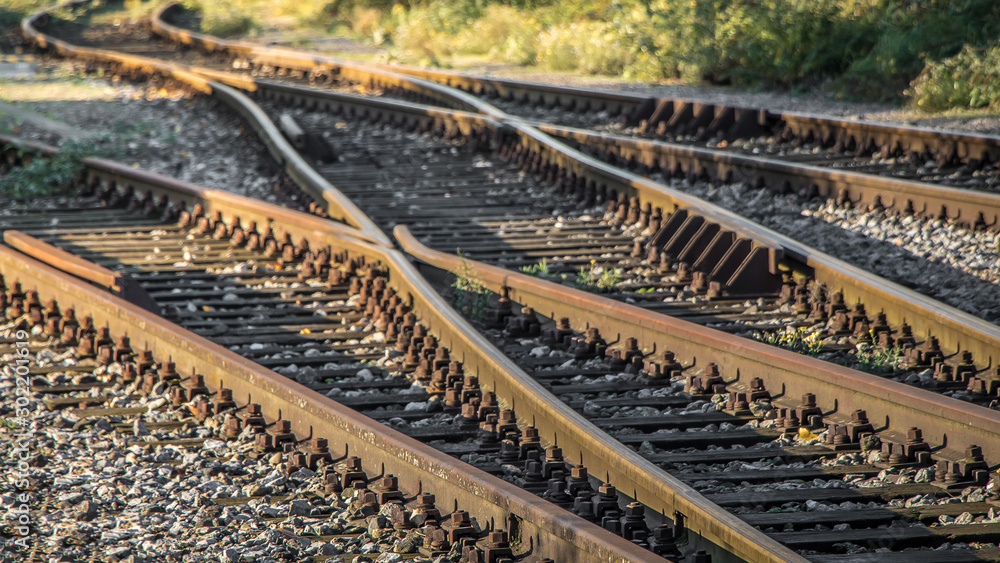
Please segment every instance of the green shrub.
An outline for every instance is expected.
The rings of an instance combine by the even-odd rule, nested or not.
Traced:
[[[1000,33],[1000,2],[987,0],[580,0],[569,3],[543,0],[272,0],[184,0],[187,6],[203,7],[203,30],[217,34],[251,33],[261,25],[252,15],[263,6],[262,21],[270,21],[269,13],[292,18],[301,26],[346,24],[353,32],[391,46],[392,58],[445,66],[453,55],[475,55],[520,65],[538,64],[551,69],[615,75],[638,80],[684,79],[689,81],[799,90],[821,88],[835,95],[876,99],[900,98],[912,80],[916,79],[909,93],[921,108],[986,107],[993,103],[991,62],[977,62],[975,57],[996,57],[990,50]],[[8,0],[20,5],[38,0]]]
[[[914,80],[908,93],[913,104],[918,108],[925,111],[938,111],[953,108],[987,108],[996,109],[1000,105],[1000,47],[995,46],[981,49],[965,46],[957,55],[938,61],[929,61],[919,76]]]
[[[482,16],[472,22],[470,26],[456,34],[455,46],[464,54],[489,55],[494,59],[520,65],[534,64],[537,56],[537,38],[541,28],[539,22],[534,18],[510,6],[495,4],[486,7]]]
[[[84,157],[106,155],[109,151],[107,147],[108,138],[101,139],[67,140],[60,145],[60,152],[52,157],[34,156],[28,165],[14,168],[9,171],[4,179],[4,196],[17,198],[50,195],[68,186],[83,168],[82,161]]]
[[[625,35],[610,22],[573,23],[553,26],[541,34],[538,41],[538,62],[554,70],[578,70],[592,74],[621,74],[630,60],[630,51]]]
[[[261,25],[256,19],[255,15],[259,13],[260,3],[253,0],[228,0],[224,1],[204,0],[184,0],[183,5],[190,10],[201,12],[201,31],[210,35],[225,36],[245,35],[260,29]]]

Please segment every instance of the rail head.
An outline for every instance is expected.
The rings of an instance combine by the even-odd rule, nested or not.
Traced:
[[[459,461],[374,420],[155,315],[13,249],[0,246],[0,272],[7,280],[20,282],[25,289],[36,289],[47,299],[56,299],[63,309],[72,307],[80,317],[91,316],[98,325],[107,326],[114,334],[144,335],[149,350],[158,358],[170,357],[179,370],[196,370],[216,392],[222,386],[230,388],[239,402],[259,402],[265,418],[289,420],[298,433],[329,437],[333,443],[343,443],[350,454],[362,458],[369,474],[391,473],[397,476],[402,490],[436,492],[439,504],[472,508],[481,519],[491,520],[502,526],[515,520],[535,556],[596,563],[625,563],[631,561],[662,563],[668,561],[513,485]],[[405,261],[393,252],[356,239],[343,239],[346,247],[392,266],[405,266]],[[397,273],[397,280],[405,278],[409,273]]]
[[[261,109],[242,93],[231,86],[208,80],[199,72],[147,58],[120,54],[104,50],[79,47],[51,37],[35,29],[34,22],[45,14],[46,10],[41,10],[23,19],[22,25],[26,35],[41,46],[53,48],[63,54],[90,60],[111,62],[146,73],[156,73],[174,77],[195,89],[221,98],[249,122],[259,134],[277,161],[285,167],[287,172],[313,197],[324,204],[325,210],[336,218],[354,226],[361,231],[361,236],[379,244],[390,244],[389,238],[352,202],[344,196],[312,168],[284,138],[270,119]],[[253,81],[235,80],[233,86],[251,90],[256,87]],[[64,5],[83,5],[91,0],[73,0]],[[118,173],[128,173],[119,167]]]
[[[487,371],[488,362],[480,364],[479,378],[483,384],[492,384],[498,395],[516,404],[519,413],[526,412],[532,416],[542,436],[558,444],[567,458],[579,457],[592,473],[609,475],[611,484],[624,491],[636,491],[639,501],[670,514],[676,511],[684,514],[686,527],[747,561],[806,561],[728,512],[708,502],[694,490],[608,435],[555,397],[509,359],[501,356],[496,359],[507,367],[503,372]],[[494,291],[500,291],[510,273],[498,268],[493,269],[500,277],[480,277],[482,265],[451,255],[430,250],[416,242],[405,226],[397,226],[394,232],[397,240],[405,251],[426,262],[430,255],[448,262],[451,271],[459,272],[471,263],[476,277]],[[451,346],[469,353],[464,357],[467,365],[477,349],[492,348],[488,341],[445,303],[441,313],[468,327],[462,338],[473,344],[470,348],[459,347],[453,342]],[[575,295],[560,298],[575,299]]]
[[[884,415],[891,427],[904,433],[910,426],[922,428],[930,441],[946,445],[959,459],[962,448],[972,444],[981,445],[989,458],[1000,459],[1000,412],[898,382],[892,381],[751,340],[735,338],[727,333],[668,316],[648,311],[639,307],[494,266],[480,263],[429,248],[417,241],[405,226],[397,226],[393,233],[403,250],[434,268],[473,277],[498,294],[505,288],[509,290],[511,299],[540,311],[570,318],[574,326],[595,325],[604,333],[635,336],[646,348],[655,343],[668,350],[691,357],[707,357],[729,374],[740,373],[740,380],[760,376],[769,388],[785,388],[787,396],[796,397],[809,392],[828,403],[824,408],[847,412],[862,408],[874,417]]]
[[[561,423],[548,428],[562,428],[577,422],[578,415],[560,403],[464,321],[399,252],[353,237],[354,231],[292,211],[232,194],[201,190],[196,192],[200,207],[190,219],[199,221],[214,210],[218,212],[208,227],[218,229],[222,222],[229,230],[249,217],[262,216],[271,217],[275,237],[293,245],[307,243],[310,248],[331,247],[388,266],[390,286],[411,305],[421,320],[456,357],[462,357],[467,371],[478,374],[483,385],[495,388],[499,396],[516,405],[520,412],[530,412],[540,419],[543,413],[559,412]],[[578,430],[581,435],[575,448],[572,440],[560,433],[559,444],[569,453],[578,451],[584,454],[587,463],[607,463],[606,470],[617,480],[634,478],[636,463],[646,463],[642,469],[647,481],[631,486],[621,481],[622,489],[641,492],[640,500],[653,501],[664,508],[676,508],[687,516],[687,528],[719,546],[735,552],[748,559],[760,559],[763,553],[769,559],[799,561],[791,553],[728,513],[715,507],[704,508],[701,497],[682,484],[599,432],[587,434]],[[602,560],[617,561],[625,551],[605,549],[594,539],[587,549],[601,555]],[[115,189],[129,193],[136,201],[143,198],[144,187],[117,181]],[[641,561],[644,551],[640,550],[631,559]],[[520,507],[513,511],[521,517],[526,509]],[[588,541],[581,535],[575,542]],[[268,393],[279,393],[268,387]]]
[[[924,216],[939,216],[943,213],[952,218],[965,218],[970,224],[978,215],[984,226],[992,224],[992,229],[1000,229],[1000,195],[976,190],[955,188],[916,181],[747,155],[731,152],[547,124],[537,124],[538,129],[557,138],[568,139],[614,156],[621,160],[650,166],[654,164],[665,170],[686,171],[704,170],[714,179],[722,181],[738,181],[753,185],[763,184],[772,188],[808,193],[813,190],[821,196],[834,197],[849,197],[854,205],[869,205],[911,213],[922,207]]]

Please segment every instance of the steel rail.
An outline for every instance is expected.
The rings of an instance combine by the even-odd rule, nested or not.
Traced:
[[[40,10],[24,18],[22,28],[25,35],[41,47],[51,49],[61,55],[88,61],[112,63],[137,73],[160,75],[176,79],[199,92],[216,96],[248,121],[279,165],[314,199],[325,204],[324,209],[333,218],[359,228],[361,237],[383,244],[391,244],[385,234],[352,202],[315,171],[280,133],[277,127],[264,112],[243,93],[225,84],[206,79],[202,75],[172,64],[144,57],[118,54],[112,51],[80,47],[47,35],[35,29],[34,22],[48,15],[46,10]],[[253,82],[239,77],[221,77],[230,79],[230,85],[253,91]],[[73,0],[61,6],[86,4],[91,0]]]
[[[58,263],[62,265],[61,269],[78,277],[91,281],[116,295],[159,316],[160,312],[158,305],[137,282],[122,272],[112,271],[75,256],[63,250],[16,230],[6,230],[2,232],[4,243],[27,255],[47,263]]]
[[[875,146],[890,152],[932,155],[941,162],[955,160],[966,163],[1000,161],[1000,136],[879,122],[854,120],[799,112],[774,112],[757,108],[730,106],[688,98],[661,98],[624,92],[609,92],[571,86],[521,81],[511,79],[479,77],[453,71],[389,64],[371,63],[363,66],[414,77],[480,96],[490,95],[548,107],[561,107],[573,110],[601,110],[626,117],[627,122],[633,125],[645,120],[649,127],[684,113],[706,130],[725,133],[730,127],[734,131],[748,131],[737,135],[742,136],[770,128],[804,139],[817,139],[828,145]],[[228,49],[235,53],[251,53],[255,55],[278,56],[287,64],[293,62],[302,69],[308,69],[310,65],[335,65],[354,68],[362,66],[346,60],[287,48],[261,47],[249,42],[223,40],[174,26],[161,20],[163,15],[180,5],[173,3],[158,11],[153,18],[154,31],[187,44],[199,44],[210,50]],[[486,114],[502,120],[506,115],[487,103]],[[476,103],[466,98],[471,107]]]
[[[736,374],[740,382],[759,376],[769,389],[783,389],[782,396],[797,397],[810,392],[824,400],[823,410],[844,413],[862,409],[879,418],[884,414],[888,429],[904,437],[909,426],[921,428],[932,443],[943,445],[942,452],[961,458],[962,449],[972,444],[980,445],[991,459],[1000,459],[1000,412],[975,405],[912,386],[875,376],[755,341],[734,339],[731,335],[684,320],[648,311],[639,307],[495,266],[481,263],[429,248],[416,240],[405,226],[397,226],[394,233],[402,248],[422,262],[436,269],[473,278],[495,293],[508,292],[510,299],[554,318],[567,317],[575,327],[596,327],[604,334],[636,337],[645,350],[670,350],[687,360],[714,361],[728,378]]]
[[[410,122],[415,119],[428,127],[444,127],[450,131],[463,132],[474,126],[479,130],[491,130],[494,138],[504,136],[504,130],[513,131],[519,141],[519,150],[525,150],[530,158],[542,159],[544,165],[560,168],[565,176],[582,183],[591,191],[613,199],[620,194],[626,197],[638,196],[669,213],[682,207],[721,225],[725,231],[737,233],[755,247],[750,256],[734,275],[733,279],[743,277],[751,269],[765,269],[773,282],[778,276],[778,264],[782,257],[780,246],[765,230],[729,211],[630,173],[616,169],[558,142],[517,120],[507,127],[491,119],[473,114],[459,114],[438,108],[405,102],[382,100],[373,103],[369,100],[321,90],[292,85],[255,82],[253,86],[246,86],[247,79],[240,77],[233,85],[246,87],[260,95],[284,102],[330,108],[335,101],[339,107],[350,107],[361,117],[370,116],[373,106]],[[102,58],[146,72],[157,72],[178,77],[180,69],[175,65],[146,58],[93,49],[81,49],[81,56],[85,58]],[[334,200],[351,224],[364,225],[366,229],[377,229],[344,195],[326,182],[322,193],[306,190],[319,200]],[[26,33],[42,46],[50,44],[69,56],[79,49],[65,42],[50,38],[34,29],[31,22],[43,12],[27,17],[23,24]],[[306,178],[305,186],[318,186],[322,180],[311,168],[294,166],[295,178]],[[280,135],[275,136],[266,131],[265,142],[287,146],[288,156],[282,151],[279,161],[294,162],[296,154]],[[236,97],[225,86],[202,79],[205,89],[211,88],[227,97]],[[260,111],[241,106],[240,113],[256,116]],[[191,40],[201,42],[209,40],[200,35],[192,35]],[[197,69],[183,69],[184,73],[199,73]],[[253,123],[263,123],[263,117],[254,117]],[[268,120],[268,130],[275,126]],[[78,4],[88,0],[73,0]]]
[[[318,55],[311,55],[295,50],[261,46],[245,42],[223,39],[180,28],[164,21],[163,17],[166,13],[180,8],[180,3],[169,3],[154,11],[151,20],[153,32],[177,44],[199,47],[209,52],[223,51],[232,55],[262,61],[278,67],[310,72],[318,70],[343,77],[353,82],[379,87],[387,85],[395,86],[438,101],[453,109],[478,112],[497,119],[506,116],[503,112],[489,104],[464,92],[437,83],[369,65],[364,65]]]
[[[537,141],[539,144],[537,150],[541,151],[546,150],[544,146],[547,142],[545,136],[540,134],[536,135],[528,131],[527,136],[519,138],[522,144],[529,144]],[[807,256],[809,249],[804,249],[804,247],[801,247],[797,249],[792,248],[803,256]],[[596,168],[603,171],[605,167],[609,169],[611,173],[620,174],[612,168],[603,165]],[[519,131],[521,131],[521,129],[515,125],[513,127]],[[549,162],[559,162],[554,160],[545,159]],[[790,248],[784,245],[782,248],[787,250]],[[964,349],[969,349],[969,347],[963,344]],[[816,267],[815,263],[811,264],[814,268]],[[789,250],[789,255],[791,255],[792,250]],[[879,410],[874,408],[871,410]],[[845,295],[846,298],[850,296]],[[977,356],[981,358],[984,356]],[[618,193],[624,193],[623,191]],[[915,323],[910,322],[914,325]],[[849,369],[845,371],[850,371]],[[628,490],[627,488],[623,490]]]
[[[257,89],[257,93],[290,104],[314,105],[371,119],[386,115],[403,124],[418,122],[427,127],[450,130],[457,134],[466,131],[489,131],[491,136],[514,150],[536,172],[554,174],[589,198],[598,195],[611,199],[634,196],[669,213],[681,209],[700,215],[749,240],[755,247],[732,278],[770,276],[766,283],[774,287],[779,277],[779,264],[810,274],[833,290],[841,289],[847,302],[861,301],[871,310],[882,310],[893,325],[910,324],[918,335],[933,334],[947,351],[970,351],[978,362],[1000,360],[1000,328],[980,319],[842,262],[709,203],[586,156],[516,119],[500,125],[489,118],[468,113],[454,114],[450,111],[411,103],[383,100],[377,101],[297,86],[268,84]],[[324,191],[335,195],[323,197],[357,208],[340,192],[330,185]],[[358,211],[354,223],[366,221],[381,234],[369,219]]]
[[[468,373],[476,373],[483,386],[492,389],[524,419],[536,419],[541,434],[559,445],[569,458],[580,459],[583,464],[594,467],[594,474],[607,473],[611,484],[666,515],[683,514],[686,530],[743,559],[754,561],[805,561],[800,557],[721,508],[704,500],[697,492],[611,438],[555,398],[458,315],[400,253],[354,237],[352,228],[241,196],[198,186],[100,159],[86,159],[85,185],[107,185],[137,201],[163,201],[165,195],[174,214],[190,213],[200,205],[202,217],[217,228],[221,224],[231,230],[237,226],[246,228],[250,221],[269,226],[277,240],[308,241],[310,247],[328,246],[373,259],[389,266],[389,284],[401,295],[407,296],[419,318],[456,357],[461,357]],[[580,541],[592,542],[587,548],[606,558],[622,547],[616,544],[600,549],[598,540],[582,534]],[[77,257],[52,256],[52,265],[80,274]],[[635,553],[649,554],[639,548],[637,552],[620,551],[631,560],[641,560]],[[526,508],[519,506],[511,511],[527,521]],[[260,395],[254,393],[255,401],[262,402]]]
[[[25,290],[36,289],[47,298],[55,298],[63,309],[73,306],[78,316],[92,315],[96,324],[108,326],[115,334],[143,335],[149,349],[159,358],[170,357],[180,371],[195,369],[215,391],[222,387],[230,388],[238,401],[261,403],[263,415],[271,420],[289,420],[297,433],[324,437],[347,446],[348,454],[361,457],[369,475],[393,473],[406,491],[434,491],[441,506],[473,507],[482,518],[509,527],[512,522],[522,536],[522,550],[561,561],[623,562],[630,561],[662,562],[666,560],[517,487],[440,452],[205,339],[128,302],[63,273],[72,269],[79,275],[97,274],[96,268],[85,272],[76,267],[79,259],[65,261],[57,256],[45,256],[53,262],[46,264],[8,247],[0,247],[0,272],[7,281],[19,281]],[[390,267],[390,285],[412,300],[414,310],[431,330],[438,333],[451,349],[465,358],[466,365],[498,380],[522,377],[515,366],[461,319],[399,253],[326,228],[315,230],[297,223],[276,225],[278,236],[288,233],[380,262]],[[214,201],[217,195],[206,189],[200,195],[202,205],[219,207],[241,202],[240,214],[255,206],[266,216],[280,211],[279,207],[253,201]],[[170,190],[172,180],[164,177],[160,189]]]
[[[980,362],[1000,361],[1000,327],[827,255],[712,204],[637,175],[596,160],[526,125],[513,121],[508,124],[507,144],[513,142],[524,152],[526,161],[537,160],[536,170],[542,171],[550,167],[557,167],[565,177],[587,184],[587,189],[613,199],[619,194],[637,198],[669,213],[683,209],[717,223],[725,229],[752,240],[767,257],[766,271],[777,275],[782,260],[785,267],[811,274],[817,281],[827,284],[831,291],[842,291],[847,303],[858,301],[866,304],[869,310],[884,312],[893,325],[909,324],[917,335],[933,334],[947,350],[957,352],[967,349]],[[283,102],[302,105],[316,103],[316,96],[335,101],[356,114],[362,114],[361,106],[369,106],[369,100],[335,93],[312,93],[309,89],[293,86],[283,86],[275,98]],[[381,100],[376,103],[386,111],[433,114],[436,119],[448,119],[446,111],[393,101]],[[477,121],[484,128],[495,127],[494,123],[470,114],[457,116],[464,128]],[[503,142],[505,135],[500,131],[495,134]]]
[[[942,186],[922,182],[854,172],[715,150],[546,124],[536,124],[537,129],[557,138],[568,139],[613,156],[616,162],[629,167],[644,165],[659,168],[672,175],[683,174],[689,177],[705,177],[726,182],[739,181],[783,192],[792,191],[808,195],[813,194],[849,201],[855,205],[880,207],[919,216],[963,221],[971,227],[1000,229],[1000,194]]]

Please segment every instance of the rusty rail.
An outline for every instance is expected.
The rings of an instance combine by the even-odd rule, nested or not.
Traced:
[[[511,299],[552,317],[568,317],[575,327],[598,327],[602,333],[634,336],[647,349],[670,350],[684,358],[715,362],[729,378],[737,373],[740,381],[760,376],[768,388],[784,390],[784,394],[795,398],[809,392],[828,399],[823,411],[850,412],[858,408],[885,415],[890,428],[903,435],[910,426],[921,427],[932,443],[943,444],[956,458],[967,445],[978,444],[994,459],[1000,458],[1000,412],[973,405],[918,388],[867,374],[751,340],[734,340],[734,336],[686,321],[502,268],[477,262],[426,247],[414,238],[405,226],[398,226],[394,233],[402,248],[424,263],[441,270],[473,277],[495,293],[507,288]]]
[[[804,560],[722,509],[707,502],[696,492],[596,429],[546,391],[463,320],[399,253],[354,237],[357,233],[348,227],[233,194],[208,189],[100,159],[86,159],[87,169],[82,182],[87,186],[104,185],[136,201],[152,201],[169,208],[173,215],[187,214],[191,221],[205,221],[215,229],[224,224],[229,231],[255,222],[259,227],[269,226],[276,240],[308,241],[310,247],[329,246],[373,259],[389,266],[389,283],[399,295],[406,296],[420,319],[456,357],[461,357],[467,371],[478,375],[482,385],[494,389],[500,399],[516,407],[521,418],[541,420],[556,413],[558,426],[540,425],[544,435],[557,441],[567,454],[609,474],[611,484],[624,491],[633,491],[640,501],[668,515],[682,513],[688,532],[746,560],[795,561]],[[541,518],[543,523],[553,521],[565,527],[555,531],[544,528],[536,534],[577,534],[572,542],[608,561],[640,560],[651,555],[616,536],[611,536],[637,550],[633,552],[616,543],[601,544],[601,535],[610,533],[598,528],[593,539],[585,533],[589,526],[568,532],[571,527],[559,519],[529,511],[531,505],[527,500],[509,510],[522,519]],[[310,406],[300,420],[319,429],[319,408]],[[260,380],[268,393],[275,392],[276,381],[266,378]],[[244,388],[226,379],[226,385],[239,394]],[[152,350],[156,353],[178,355],[174,348]],[[299,397],[294,392],[280,391],[278,397]],[[246,390],[262,403],[260,390]],[[281,406],[282,417],[289,418],[286,407]],[[375,432],[368,428],[362,434],[372,436]],[[560,429],[578,425],[565,434]],[[381,437],[369,438],[382,445]],[[437,475],[445,475],[444,470],[436,469]],[[402,451],[401,446],[393,446],[393,451]],[[611,553],[626,558],[616,560]],[[540,537],[535,545],[545,544]],[[368,453],[373,446],[363,446]],[[23,284],[26,276],[18,275]],[[399,472],[386,466],[386,471]]]
[[[1000,194],[940,186],[919,182],[795,163],[771,158],[754,157],[717,150],[705,149],[560,126],[538,124],[537,129],[558,138],[569,139],[609,155],[625,166],[645,165],[658,167],[673,174],[679,173],[694,177],[707,177],[726,182],[738,181],[753,185],[765,185],[772,189],[848,199],[857,205],[870,205],[926,217],[961,219],[970,225],[1000,230]]]
[[[479,112],[494,118],[502,118],[505,114],[491,105],[475,97],[432,81],[395,72],[391,69],[359,64],[334,58],[287,49],[261,46],[245,42],[223,39],[180,28],[164,21],[164,16],[169,12],[180,9],[180,3],[168,3],[154,12],[151,19],[154,32],[171,41],[182,45],[195,46],[210,52],[223,51],[231,55],[243,57],[278,67],[310,72],[319,71],[343,77],[351,81],[378,88],[387,86],[398,87],[438,102],[451,109]]]
[[[501,143],[508,154],[526,163],[533,172],[549,175],[571,186],[586,197],[611,199],[634,196],[668,213],[682,209],[719,224],[723,235],[730,232],[739,235],[729,248],[747,253],[737,272],[725,282],[773,286],[779,278],[779,264],[814,275],[819,282],[827,283],[831,290],[842,290],[847,301],[860,300],[873,310],[882,309],[893,324],[909,323],[918,335],[933,332],[945,349],[970,351],[980,361],[1000,358],[1000,329],[982,320],[937,302],[908,289],[862,271],[718,207],[657,183],[590,158],[516,119],[503,123],[471,113],[459,113],[417,104],[385,100],[372,100],[290,85],[258,85],[257,94],[271,97],[288,104],[319,105],[325,109],[372,120],[386,118],[399,124],[439,130],[451,135],[470,135]],[[330,215],[344,215],[352,225],[361,225],[369,239],[387,243],[388,239],[349,199],[331,185],[319,186],[322,179],[302,161],[273,124],[258,108],[248,102],[239,104],[243,111],[257,116],[252,122],[268,124],[261,128],[265,140],[273,139],[289,154],[287,162],[295,162],[296,175],[320,201],[331,202]],[[216,84],[214,90],[234,99],[241,94]],[[163,64],[143,59],[134,63],[140,65]],[[207,36],[192,35],[192,40],[211,41]],[[76,48],[61,42],[69,54]],[[720,250],[711,244],[704,253]],[[26,28],[31,29],[29,22],[35,15],[24,20]],[[168,64],[167,72],[177,68]]]
[[[89,315],[118,334],[143,334],[149,349],[158,357],[171,357],[179,369],[197,369],[214,388],[230,387],[236,400],[261,403],[264,417],[288,420],[298,432],[322,436],[347,444],[350,455],[361,456],[370,474],[397,474],[401,487],[411,491],[434,491],[440,504],[472,507],[501,526],[515,520],[535,556],[594,562],[666,561],[646,550],[510,484],[471,467],[395,431],[201,337],[10,248],[0,247],[0,273],[9,281],[19,281],[26,290],[36,288],[48,298],[55,298],[63,308],[73,307],[79,316]],[[413,311],[457,354],[462,355],[468,368],[510,379],[520,377],[512,363],[460,319],[398,253],[346,235],[340,230],[308,224],[310,217],[299,216],[300,221],[273,224],[277,237],[307,238],[314,244],[327,244],[380,262],[390,267],[390,285],[413,302]],[[262,216],[279,216],[282,210],[272,205],[232,196],[243,201],[226,200],[210,190],[203,190],[198,200],[205,208],[229,208],[229,221],[253,208]],[[169,183],[159,189],[171,190]]]
[[[700,124],[706,135],[722,134],[727,139],[757,134],[769,129],[802,139],[816,139],[828,145],[874,146],[892,152],[931,155],[940,162],[955,160],[965,163],[994,162],[1000,157],[1000,136],[919,127],[880,122],[869,122],[794,112],[774,112],[757,108],[736,107],[685,98],[659,98],[622,92],[607,92],[578,87],[528,82],[510,79],[478,77],[452,71],[375,63],[361,66],[342,59],[284,48],[261,47],[247,42],[223,40],[174,26],[163,21],[163,15],[177,8],[178,4],[169,4],[156,13],[153,20],[154,30],[178,42],[190,45],[198,44],[209,50],[226,49],[234,53],[269,57],[305,69],[331,65],[335,67],[377,69],[397,75],[416,77],[426,83],[436,83],[479,96],[488,95],[539,105],[583,111],[605,111],[610,114],[622,116],[627,123],[655,129],[658,123],[684,118]],[[496,119],[509,117],[492,106],[470,96],[462,101]]]
[[[280,133],[277,127],[264,112],[245,95],[231,86],[252,91],[255,87],[254,83],[240,77],[229,81],[230,85],[205,79],[202,74],[168,63],[147,58],[120,54],[105,50],[79,47],[39,32],[34,26],[34,22],[46,15],[46,10],[41,10],[26,17],[22,24],[24,34],[41,47],[51,49],[61,55],[88,61],[114,64],[130,71],[146,75],[160,75],[176,79],[197,91],[218,97],[245,119],[257,133],[279,165],[312,197],[325,205],[325,210],[333,218],[359,228],[361,237],[383,244],[389,244],[389,239],[369,218],[313,169]],[[91,0],[73,0],[63,5],[82,5]],[[229,77],[224,73],[214,73],[224,78]]]
[[[122,272],[116,272],[90,262],[19,231],[9,230],[3,232],[3,243],[27,255],[52,265],[63,271],[85,280],[93,282],[125,300],[159,316],[160,310],[157,304],[139,284]]]

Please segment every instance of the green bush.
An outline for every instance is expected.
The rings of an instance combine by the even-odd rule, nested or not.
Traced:
[[[261,3],[253,0],[228,0],[224,1],[204,0],[184,0],[183,5],[190,10],[201,12],[201,30],[205,33],[222,37],[249,34],[260,29],[261,25],[256,19]]]
[[[539,22],[534,18],[510,6],[495,4],[486,7],[482,16],[474,20],[469,27],[459,32],[456,37],[455,43],[464,54],[488,55],[494,59],[520,65],[534,64],[537,56],[537,37],[541,30]]]
[[[17,198],[50,195],[68,186],[83,168],[82,159],[88,156],[103,156],[109,152],[107,148],[108,137],[95,140],[90,139],[78,140],[70,139],[61,144],[59,153],[51,157],[33,156],[29,164],[11,169],[4,179],[4,196]]]
[[[879,99],[901,98],[915,79],[909,93],[921,108],[984,107],[993,104],[991,59],[1000,31],[1000,1],[982,0],[578,0],[571,3],[536,0],[275,0],[185,0],[186,4],[203,7],[203,29],[216,34],[248,33],[260,27],[251,15],[259,5],[295,19],[301,25],[341,21],[356,33],[389,45],[394,58],[444,66],[454,55],[477,55],[520,65],[538,64],[551,69],[615,75],[638,80],[684,79],[688,81],[800,90],[819,88],[840,96]]]
[[[908,93],[913,103],[920,109],[927,111],[938,111],[953,108],[988,108],[995,109],[1000,106],[1000,46],[980,49],[966,46],[957,55],[938,61],[929,61],[923,71],[912,84],[912,88]]]

